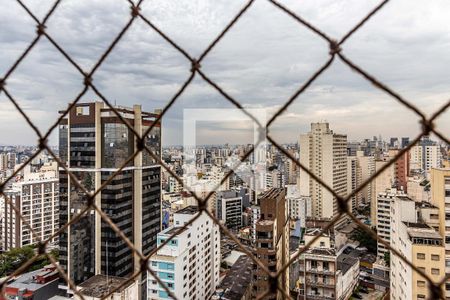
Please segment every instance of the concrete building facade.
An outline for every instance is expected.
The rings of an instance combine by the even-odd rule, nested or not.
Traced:
[[[128,164],[95,196],[94,203],[105,212],[112,221],[143,255],[147,255],[156,245],[156,237],[161,228],[160,167],[156,160],[145,150],[136,155],[131,161],[127,160],[137,149],[136,140],[133,131],[107,106],[103,102],[77,103],[70,111],[67,117],[62,119],[59,125],[59,146],[60,158],[88,191],[92,192],[100,188],[105,181],[125,163]],[[60,235],[60,265],[77,285],[96,275],[106,275],[120,277],[125,277],[140,269],[140,262],[123,240],[101,217],[97,211],[90,210]],[[161,156],[161,132],[160,123],[153,124],[159,114],[142,111],[140,104],[131,108],[115,107],[121,118],[126,120],[140,136],[151,126],[155,126],[143,141],[156,156]],[[62,226],[85,209],[88,204],[87,195],[76,186],[62,167],[59,172],[60,182],[60,221]],[[135,280],[142,280],[139,275]],[[66,288],[63,282],[61,288]]]
[[[221,254],[220,251],[220,239],[219,228],[204,212],[196,220],[159,250],[150,259],[149,266],[158,276],[178,299],[209,299],[214,293],[219,282],[219,274]],[[175,233],[199,213],[198,207],[194,206],[189,206],[174,213],[174,226],[166,229],[158,234],[158,246],[165,242],[169,237]],[[148,273],[148,299],[169,299],[169,295],[150,273]]]
[[[281,188],[272,188],[263,194],[260,198],[260,217],[256,223],[256,235],[255,244],[253,248],[254,255],[266,266],[269,271],[276,272],[289,261],[289,220],[286,207],[285,198],[285,190]],[[253,296],[257,297],[269,291],[272,284],[268,275],[259,265],[254,264],[254,270],[252,283],[253,285]],[[278,285],[285,290],[289,290],[289,267],[278,276]],[[263,299],[284,299],[280,291],[268,293]]]
[[[23,179],[18,182],[13,183],[12,187],[4,191],[5,194],[12,203],[12,207],[7,201],[3,201],[4,208],[1,210],[3,214],[1,226],[2,230],[0,237],[2,239],[3,251],[7,251],[13,248],[18,248],[27,245],[35,244],[40,240],[45,240],[50,238],[59,228],[59,185],[56,167],[53,170],[31,173],[29,166],[25,168]],[[58,242],[58,237],[52,239],[51,243],[56,246]],[[30,230],[29,226],[34,229]],[[22,218],[18,217],[22,214]]]
[[[330,128],[328,123],[311,123],[311,132],[300,135],[300,162],[326,183],[338,194],[344,196],[347,194],[347,136],[342,134],[336,134]],[[338,209],[335,197],[319,183],[312,179],[310,175],[304,171],[300,169],[300,192],[302,196],[310,196],[312,203],[313,217],[317,219],[330,219],[337,215]]]

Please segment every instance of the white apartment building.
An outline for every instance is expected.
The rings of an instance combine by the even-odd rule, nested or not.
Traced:
[[[347,136],[334,133],[329,127],[329,123],[311,123],[311,132],[300,135],[300,162],[331,187],[335,191],[344,197],[347,193]],[[335,197],[319,183],[314,180],[304,171],[300,169],[300,192],[302,196],[311,196],[313,217],[319,219],[331,219],[337,214],[338,210],[337,203]]]
[[[378,221],[377,218],[378,205],[377,203],[379,194],[383,193],[387,190],[392,188],[395,182],[395,168],[394,164],[393,164],[379,174],[372,182],[372,192],[373,194],[371,204],[371,224],[376,225]],[[389,160],[389,157],[385,157],[381,160],[375,160],[375,172],[377,172],[387,164]]]
[[[300,226],[304,228],[306,227],[306,218],[311,217],[312,213],[311,204],[311,198],[306,196],[301,196],[297,185],[287,185],[286,199],[288,207],[289,217],[293,220],[300,220]]]
[[[378,194],[377,201],[377,221],[376,225],[377,233],[384,241],[390,243],[391,237],[391,210],[394,204],[398,207],[395,210],[399,212],[399,214],[403,214],[406,216],[415,216],[415,204],[403,191],[393,188],[385,190],[387,191]],[[390,251],[381,243],[377,241],[377,255],[380,259],[384,258],[385,253]],[[406,217],[404,219],[412,222],[416,219],[409,219]]]
[[[284,187],[287,183],[287,179],[286,175],[282,172],[278,170],[271,170],[273,171],[268,171],[266,172],[265,183],[265,189],[267,190],[271,188],[280,188]]]
[[[371,176],[375,173],[375,164],[374,157],[372,156],[365,156],[363,151],[358,150],[356,153],[356,156],[361,169],[361,181],[364,182]],[[371,182],[365,186],[361,191],[362,195],[362,199],[364,203],[371,203],[373,195],[373,183]]]
[[[203,213],[190,225],[184,230],[171,240],[155,254],[151,258],[149,264],[150,268],[157,273],[158,276],[178,299],[209,299],[214,292],[219,282],[219,272],[221,255],[220,250],[220,239],[219,228],[207,215]],[[157,242],[158,247],[185,224],[189,222],[198,212],[198,207],[193,206],[189,206],[179,211],[174,214],[174,226],[158,233]],[[147,276],[148,284],[147,299],[170,299],[169,295],[150,273],[149,271]]]
[[[440,150],[440,146],[436,143],[432,141],[427,138],[423,139],[417,144],[410,149],[410,170],[421,170],[429,172],[431,168],[438,168],[442,167],[442,155]]]
[[[355,156],[349,156],[347,159],[348,164],[347,169],[347,192],[350,193],[357,189],[361,185],[362,181],[362,170],[357,157]],[[362,202],[362,192],[360,191],[354,195],[351,199],[351,211],[355,213],[357,209]]]
[[[15,208],[24,218],[20,219],[13,207],[6,201],[3,201],[4,208],[2,210],[3,215],[1,218],[2,222],[1,226],[2,230],[0,237],[2,239],[3,251],[18,247],[22,247],[26,245],[34,244],[40,240],[45,240],[49,238],[56,232],[59,227],[59,183],[56,170],[49,170],[41,172],[31,173],[29,166],[24,169],[24,176],[21,181],[13,183],[12,186],[4,191],[5,195],[9,198]],[[58,237],[52,239],[52,243],[57,243]],[[32,227],[33,231],[27,226],[26,222]]]

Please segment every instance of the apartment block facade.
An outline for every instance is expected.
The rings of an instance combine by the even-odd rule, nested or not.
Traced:
[[[255,244],[253,248],[253,253],[267,268],[270,272],[276,272],[289,261],[289,221],[285,199],[285,188],[272,188],[264,193],[260,198],[260,216],[256,223],[256,235]],[[258,265],[254,263],[253,284],[253,296],[257,297],[262,295],[268,291],[271,291],[262,299],[283,299],[281,292],[271,290],[273,283],[268,274]],[[285,268],[287,269],[278,276],[278,285],[285,290],[289,290],[289,268]]]
[[[203,213],[196,220],[159,250],[150,259],[149,266],[158,276],[178,299],[209,299],[215,291],[219,281],[219,274],[221,254],[220,251],[220,237],[219,228],[207,215]],[[194,206],[189,206],[174,213],[174,226],[168,228],[158,234],[157,245],[159,246],[188,222],[199,212],[198,207]],[[169,295],[150,273],[148,273],[148,299],[170,299]]]
[[[344,196],[347,194],[347,136],[342,134],[336,134],[330,128],[328,123],[311,123],[311,132],[300,135],[300,162],[332,188],[338,194]],[[334,196],[320,184],[311,178],[309,174],[300,169],[300,192],[302,196],[310,196],[312,203],[313,217],[317,219],[332,219],[338,212],[337,202]]]
[[[441,237],[443,238],[445,250],[445,265],[446,275],[450,275],[450,168],[434,168],[430,170],[431,176],[431,191],[432,193],[431,202],[439,208],[439,232]],[[445,295],[447,299],[450,299],[450,279],[445,286]]]
[[[12,184],[12,186],[4,191],[5,194],[12,203],[12,206],[3,200],[4,206],[2,210],[1,226],[2,230],[0,237],[2,240],[1,244],[3,247],[2,251],[7,251],[13,248],[18,248],[28,245],[35,244],[40,240],[47,240],[59,229],[59,185],[56,166],[53,170],[32,173],[28,165],[24,171],[24,175],[21,180]],[[57,236],[50,241],[51,245],[56,246],[58,242]],[[26,224],[32,227],[32,231]],[[22,214],[22,218],[18,217]]]

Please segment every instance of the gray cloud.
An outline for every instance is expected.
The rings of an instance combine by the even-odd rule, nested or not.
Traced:
[[[257,1],[202,62],[202,70],[234,97],[248,107],[266,107],[271,115],[313,74],[328,58],[328,44],[266,1]],[[429,114],[448,101],[450,94],[448,86],[450,58],[447,53],[450,45],[450,24],[447,19],[450,4],[443,0],[424,4],[420,1],[401,0],[390,3],[343,45],[343,51],[351,59]],[[299,133],[308,130],[309,123],[323,119],[328,120],[335,131],[347,133],[352,140],[379,134],[386,136],[415,136],[419,131],[418,118],[384,93],[378,90],[337,60],[277,121],[270,131],[281,142],[296,141]],[[140,103],[148,110],[163,107],[189,75],[190,63],[141,20],[137,20],[95,74],[94,82],[109,100],[121,105]],[[64,108],[82,88],[82,78],[75,69],[44,37],[8,80],[7,87],[43,132],[57,116],[57,111]],[[126,1],[110,0],[63,1],[49,21],[47,31],[84,69],[89,70],[129,19],[130,11]],[[194,57],[198,57],[246,2],[240,1],[181,0],[175,3],[171,1],[144,1],[142,12]],[[372,9],[374,2],[357,0],[335,1],[301,1],[287,0],[282,2],[333,38],[339,39]],[[0,71],[3,75],[35,35],[35,24],[16,3],[3,0],[0,4],[0,42],[3,50],[0,59]],[[182,114],[184,108],[233,108],[231,104],[200,78],[196,78],[169,112],[163,123],[165,144],[181,144]],[[0,98],[0,126],[14,130],[1,130],[0,143],[29,144],[35,142],[35,137],[20,118],[3,94]],[[35,0],[26,3],[41,19],[52,3]],[[211,126],[201,136],[224,136],[230,129]],[[448,113],[439,118],[438,124],[445,135],[450,135],[450,119]],[[98,100],[91,91],[82,101]],[[54,135],[51,142],[57,143]],[[236,134],[237,143],[240,135]]]

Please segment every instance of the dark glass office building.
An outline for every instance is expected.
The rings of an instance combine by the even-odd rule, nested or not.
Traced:
[[[81,103],[72,108],[69,114],[59,125],[59,148],[60,158],[88,191],[94,192],[115,172],[126,162],[136,149],[136,139],[131,129],[127,127],[111,109],[101,102]],[[126,166],[95,198],[94,202],[112,221],[134,245],[136,249],[146,255],[156,247],[156,237],[161,228],[160,165],[144,150],[130,161]],[[124,241],[100,216],[95,210],[89,209],[78,221],[68,227],[60,236],[60,265],[77,285],[97,274],[125,277],[140,269],[140,262],[133,256],[133,252]],[[60,221],[62,226],[87,208],[87,197],[83,191],[75,186],[66,172],[61,167],[60,172]],[[143,112],[138,104],[132,108],[116,107],[122,117],[141,135],[153,124],[158,114]],[[159,158],[161,154],[161,126],[157,123],[145,139],[146,144]]]

